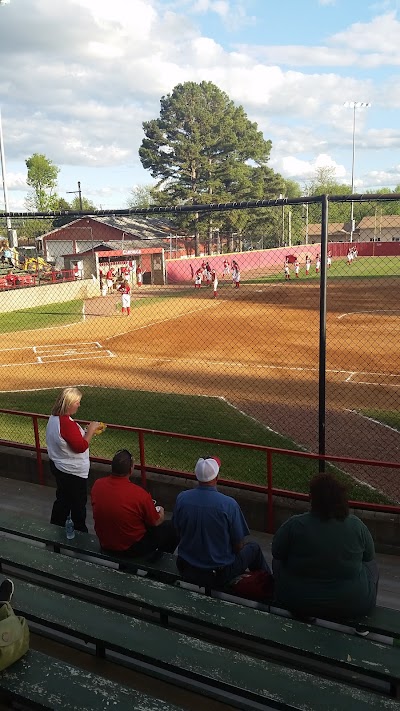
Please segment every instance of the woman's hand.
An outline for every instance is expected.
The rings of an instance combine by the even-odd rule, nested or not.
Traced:
[[[93,421],[91,422],[90,422],[86,429],[86,431],[84,437],[89,443],[95,433],[96,429],[100,426],[100,422],[98,421]]]

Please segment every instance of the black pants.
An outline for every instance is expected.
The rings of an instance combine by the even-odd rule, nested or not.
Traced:
[[[102,549],[107,553],[120,555],[130,557],[141,557],[153,554],[157,551],[173,553],[178,545],[178,538],[174,527],[171,521],[165,521],[157,527],[150,528],[140,541],[136,542],[126,550],[122,551],[114,551]]]
[[[86,521],[87,485],[87,479],[58,470],[53,461],[50,460],[50,469],[56,480],[57,486],[56,495],[56,499],[53,505],[50,523],[63,527],[70,511],[75,530],[87,532]]]

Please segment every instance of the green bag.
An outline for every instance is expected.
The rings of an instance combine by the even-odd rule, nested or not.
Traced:
[[[25,618],[16,616],[10,604],[5,602],[0,608],[0,671],[2,671],[19,659],[29,650],[29,629]]]

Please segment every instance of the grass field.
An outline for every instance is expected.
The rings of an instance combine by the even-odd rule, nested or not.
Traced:
[[[98,419],[109,423],[230,440],[294,450],[300,450],[294,442],[269,430],[235,409],[222,399],[99,388],[82,388],[84,394],[78,416],[85,420]],[[221,475],[224,478],[266,485],[266,455],[261,452],[243,450],[223,445],[216,446],[154,435],[145,435],[146,464],[191,472],[198,457],[209,453],[222,458]],[[318,465],[313,461],[286,455],[273,455],[273,485],[307,493],[310,479],[318,470]],[[129,448],[138,462],[139,452],[137,435],[108,429],[104,434],[92,440],[91,455],[109,458],[120,448]],[[12,409],[48,414],[58,393],[55,389],[13,394]],[[7,439],[29,444],[34,443],[31,419],[17,416],[0,415],[2,436]],[[387,498],[341,473],[336,472],[349,486],[350,498],[379,502],[389,502]],[[10,408],[9,394],[0,392],[0,407]],[[40,436],[43,447],[45,442],[45,421],[40,421]]]
[[[0,313],[0,333],[8,333],[12,332],[44,328],[54,326],[60,326],[65,324],[78,322],[82,320],[82,316],[83,300],[73,300],[68,302],[56,303],[14,311],[7,313]]]
[[[362,409],[361,412],[365,416],[375,420],[391,427],[396,430],[400,431],[400,413],[397,411],[384,410],[372,409]]]
[[[328,271],[328,279],[343,278],[362,278],[400,277],[400,257],[391,257],[359,257],[349,266],[344,257],[334,259],[331,267]],[[249,279],[243,278],[241,283],[258,283],[284,281],[283,266],[279,264],[274,272],[269,274],[264,277],[259,277],[255,279]],[[296,281],[314,281],[319,280],[320,274],[315,273],[315,259],[311,266],[310,275],[306,277],[304,265],[302,265],[299,274],[299,278],[295,279],[293,268],[291,266],[291,280]]]

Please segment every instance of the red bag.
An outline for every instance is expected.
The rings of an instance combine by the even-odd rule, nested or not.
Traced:
[[[272,600],[274,589],[274,580],[272,574],[263,570],[257,570],[243,574],[236,582],[232,584],[232,594],[251,600],[263,602]]]

